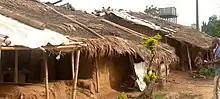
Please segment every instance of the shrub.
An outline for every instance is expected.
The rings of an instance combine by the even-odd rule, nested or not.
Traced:
[[[214,77],[215,76],[215,72],[213,67],[207,67],[205,68],[201,68],[199,71],[199,73],[207,77]]]
[[[127,99],[127,97],[125,93],[123,92],[119,93],[119,94],[117,99]]]

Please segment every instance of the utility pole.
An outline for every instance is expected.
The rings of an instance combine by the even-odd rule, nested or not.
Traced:
[[[196,29],[200,30],[199,29],[199,9],[198,0],[196,0]]]

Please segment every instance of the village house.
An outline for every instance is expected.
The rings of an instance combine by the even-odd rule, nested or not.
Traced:
[[[151,56],[148,50],[140,44],[141,38],[145,36],[130,29],[122,26],[121,27],[109,21],[99,17],[79,11],[72,11],[62,8],[44,4],[35,1],[27,0],[21,0],[17,1],[11,0],[0,1],[0,12],[1,16],[16,23],[12,25],[9,24],[8,32],[13,31],[16,24],[30,28],[37,31],[25,31],[25,27],[24,33],[31,33],[37,37],[38,35],[38,31],[43,31],[47,30],[45,34],[39,33],[48,37],[52,35],[48,35],[49,31],[55,32],[61,35],[71,42],[75,42],[73,47],[68,51],[71,48],[59,50],[47,50],[47,55],[48,75],[46,75],[49,83],[47,91],[47,96],[51,99],[60,99],[64,97],[71,97],[73,83],[70,81],[70,84],[56,82],[59,81],[70,80],[74,79],[74,82],[78,81],[78,87],[82,87],[84,89],[88,89],[90,94],[102,93],[109,90],[118,90],[123,83],[129,78],[129,75],[134,76],[135,75],[135,66],[139,63],[148,63]],[[1,68],[6,68],[5,70],[1,69],[1,73],[15,67],[15,62],[19,63],[12,73],[17,73],[19,69],[15,69],[23,67],[28,71],[25,75],[25,79],[22,83],[32,83],[38,84],[44,80],[45,80],[45,68],[43,63],[42,52],[32,50],[24,51],[19,50],[17,54],[12,51],[4,51],[2,48]],[[167,65],[171,65],[178,62],[178,58],[175,54],[175,50],[167,44],[160,42],[158,47],[156,56],[154,62],[157,67],[160,63],[164,63]],[[17,98],[22,95],[28,98],[40,99],[45,97],[45,92],[39,89],[43,86],[29,85],[29,87],[17,87],[16,93],[10,93],[13,89],[9,89],[9,93],[0,95],[0,97],[6,97]],[[14,77],[13,74],[7,73],[11,75],[3,78],[11,78],[9,79],[3,79],[3,82],[12,82]],[[20,34],[14,34],[8,35],[4,33],[8,36],[16,37]],[[17,26],[14,30],[23,33]],[[12,60],[15,56],[19,56],[18,60]],[[53,40],[55,38],[59,40],[58,38],[52,36]],[[74,86],[73,88],[76,93],[76,90]],[[7,63],[10,59],[11,63]],[[7,88],[5,84],[3,88]],[[77,73],[77,68],[80,70]],[[37,47],[41,48],[42,45]],[[75,70],[71,67],[75,67]],[[21,79],[20,77],[15,79]],[[27,91],[21,91],[23,90],[29,90]],[[81,91],[77,93],[80,94]],[[26,43],[28,43],[27,39]],[[78,51],[71,51],[76,50]]]
[[[150,35],[154,35],[158,33],[164,37],[161,41],[175,48],[176,54],[180,59],[180,65],[178,65],[182,67],[178,67],[176,68],[185,71],[186,69],[190,69],[190,70],[194,67],[194,63],[193,62],[198,52],[202,52],[204,56],[204,59],[209,60],[210,56],[208,47],[210,46],[212,39],[213,38],[207,35],[208,34],[203,33],[198,30],[177,24],[175,23],[169,22],[160,18],[152,16],[139,12],[118,11],[108,11],[110,12],[106,12],[105,19],[106,19],[120,25],[131,29],[139,33],[150,36]]]

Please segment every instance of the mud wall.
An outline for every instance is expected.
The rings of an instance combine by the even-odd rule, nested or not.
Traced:
[[[120,86],[128,75],[133,75],[133,66],[128,56],[126,55],[122,55],[116,56],[113,58],[106,57],[102,57],[96,60],[97,61],[96,65],[94,59],[90,59],[82,53],[81,52],[80,58],[79,69],[79,73],[78,78],[80,79],[91,80],[96,84],[96,70],[95,66],[97,65],[99,72],[100,89],[119,89]],[[25,69],[28,71],[26,75],[26,82],[33,83],[38,83],[43,81],[44,77],[44,68],[42,55],[42,51],[19,51],[19,69]],[[72,65],[71,67],[72,62],[71,55],[70,53],[60,58],[60,60],[56,60],[56,55],[50,54],[48,52],[48,71],[49,81],[52,82],[56,80],[72,80]],[[5,72],[9,69],[7,68],[14,68],[14,63],[15,65],[14,58],[15,56],[14,51],[7,51],[2,53],[2,68],[3,66]],[[14,70],[12,69],[12,74],[8,76],[5,76],[7,82],[13,82],[13,78],[14,76],[13,74]]]
[[[111,60],[107,58],[103,58],[99,60],[97,66],[98,64],[99,74],[100,86],[100,90],[108,88],[110,88],[110,87],[117,90],[120,86],[120,85],[123,81],[125,77],[125,76],[129,75],[133,75],[132,67],[130,61],[128,57],[124,56],[122,56],[112,59]]]

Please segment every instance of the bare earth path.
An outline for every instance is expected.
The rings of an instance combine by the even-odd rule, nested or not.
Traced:
[[[176,71],[172,71],[168,80],[168,83],[165,84],[165,86],[164,90],[158,92],[167,93],[175,94],[173,95],[176,96],[176,94],[181,97],[176,98],[172,97],[167,99],[212,99],[213,81],[213,79],[211,78],[206,80],[201,78],[202,79],[194,79],[190,77],[189,76],[186,72]],[[112,99],[118,96],[118,92],[114,91],[111,92],[107,92],[99,97],[99,99]],[[126,93],[133,96],[136,96],[141,93],[139,92],[129,92],[131,93]]]
[[[188,76],[188,74],[184,72],[176,71],[172,71],[172,73],[170,75],[168,82],[165,87],[165,90],[163,91],[169,92],[173,92],[187,94],[195,95],[199,95],[203,97],[203,99],[212,99],[213,80],[214,79],[206,79],[208,80],[202,79],[194,79]]]

